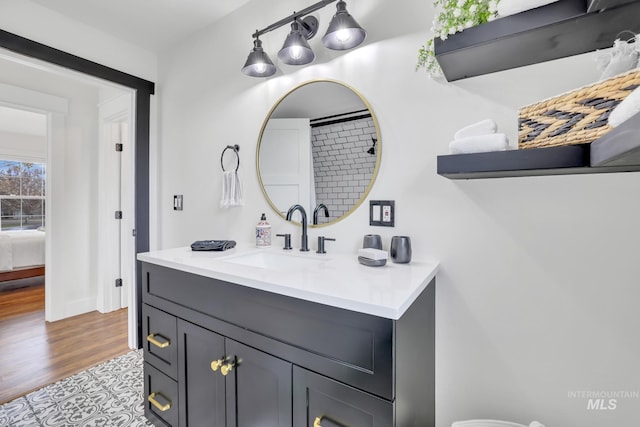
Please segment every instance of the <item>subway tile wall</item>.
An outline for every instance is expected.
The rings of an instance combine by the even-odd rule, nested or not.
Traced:
[[[320,224],[339,218],[347,212],[360,200],[370,183],[375,167],[377,156],[367,152],[373,145],[372,138],[377,138],[372,117],[359,119],[312,128],[312,150],[315,182],[316,204],[324,203],[328,207],[330,218],[325,218],[322,212],[319,216]],[[376,153],[378,148],[376,144]]]

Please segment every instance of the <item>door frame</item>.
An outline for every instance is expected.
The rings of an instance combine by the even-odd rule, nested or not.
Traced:
[[[0,29],[0,47],[22,55],[56,65],[133,89],[135,93],[135,111],[134,115],[133,132],[135,139],[135,174],[134,178],[135,186],[135,254],[149,251],[149,178],[150,98],[155,92],[155,83],[143,79],[31,40]],[[129,306],[131,320],[131,310],[135,310],[136,328],[135,338],[130,337],[130,345],[134,343],[137,348],[141,348],[142,342],[142,316],[141,309],[142,273],[141,262],[136,260],[136,270],[135,303]]]

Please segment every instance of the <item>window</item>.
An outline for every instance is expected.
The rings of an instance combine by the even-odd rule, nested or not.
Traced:
[[[0,230],[7,230],[34,229],[45,225],[45,184],[46,164],[5,160],[0,160]]]

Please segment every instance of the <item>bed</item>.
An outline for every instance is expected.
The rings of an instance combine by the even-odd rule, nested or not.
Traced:
[[[44,275],[45,253],[45,232],[37,230],[16,230],[14,231],[4,231],[0,232],[0,282],[36,276]]]

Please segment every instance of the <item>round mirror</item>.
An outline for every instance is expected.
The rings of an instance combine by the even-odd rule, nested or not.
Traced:
[[[257,174],[265,197],[274,210],[284,218],[289,208],[296,204],[302,205],[306,211],[309,226],[325,225],[338,221],[351,213],[365,200],[375,180],[381,157],[381,144],[379,127],[373,111],[366,100],[354,89],[342,83],[331,80],[315,80],[299,85],[283,96],[273,107],[263,123],[257,147]]]

